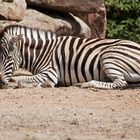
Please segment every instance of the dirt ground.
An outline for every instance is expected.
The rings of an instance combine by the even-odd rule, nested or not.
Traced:
[[[8,89],[0,89],[0,140],[140,140],[140,89],[114,90],[100,90],[94,91],[91,89],[81,89],[76,87],[50,88],[31,88],[13,89],[13,86]]]

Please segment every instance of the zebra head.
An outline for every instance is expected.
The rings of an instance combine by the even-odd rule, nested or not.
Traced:
[[[6,33],[3,33],[3,35],[1,35],[0,40],[0,86],[1,90],[3,88],[7,88],[8,82],[12,75],[14,70],[16,70],[20,63],[21,56],[20,58],[20,56],[19,43],[22,38],[22,35],[15,35],[13,36]]]

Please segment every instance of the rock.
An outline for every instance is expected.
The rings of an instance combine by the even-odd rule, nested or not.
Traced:
[[[0,0],[0,20],[0,30],[1,30],[6,26],[10,24],[17,24],[40,29],[50,30],[57,33],[57,35],[70,35],[84,37],[103,38],[105,37],[106,25],[106,11],[103,0],[88,0],[84,1],[76,0],[75,1],[71,0],[67,1],[68,0],[26,0],[31,9],[24,10],[26,9],[26,4],[24,0],[21,0],[24,2],[22,2],[18,0],[14,0],[12,3],[12,0],[2,0],[6,2],[3,2]],[[1,19],[9,19],[6,21]],[[6,7],[6,6],[11,8],[3,8]],[[21,6],[23,8],[18,8]],[[14,5],[18,5],[17,7]],[[56,9],[54,10],[51,9]],[[21,20],[20,22],[18,21]]]
[[[100,7],[103,2],[103,0],[84,0],[86,1],[82,0],[68,0],[70,1],[66,0],[26,0],[29,5],[37,6],[47,8],[56,10],[65,12],[69,12],[73,13],[78,12],[90,13],[97,12],[100,8]]]
[[[104,5],[104,1],[102,0],[87,0],[83,1],[79,0],[74,0],[76,1],[71,0],[67,1],[67,0],[31,0],[27,0],[27,3],[33,7],[37,9],[40,9],[37,7],[41,7],[41,9],[54,9],[60,11],[62,11],[66,13],[69,12],[78,17],[82,20],[89,26],[91,31],[91,36],[89,37],[98,38],[96,37],[103,38],[105,37],[106,25],[106,10]],[[77,31],[78,27],[77,29],[75,28],[76,30],[74,31]],[[56,12],[57,14],[57,11]]]
[[[99,37],[97,38],[105,38],[106,28],[106,10],[103,2],[102,5],[99,10],[99,12],[95,13],[77,13],[76,15],[80,18],[90,27],[91,31],[91,37],[95,38]]]
[[[54,31],[58,30],[59,25],[60,27],[60,23],[57,23],[56,25],[55,19],[36,10],[31,9],[27,9],[26,12],[24,19],[22,21],[18,22],[18,24],[34,28],[38,28],[46,30],[50,30],[56,32]]]
[[[100,11],[98,13],[88,14],[88,23],[87,23],[89,26],[91,30],[92,34],[91,36],[94,38],[96,37],[101,38],[105,38],[106,28],[106,10],[104,4],[100,9]]]
[[[78,36],[78,33],[74,35],[77,36],[90,38],[91,37],[91,33],[92,33],[90,28],[83,20],[76,16],[72,15],[80,26],[80,31]],[[75,26],[75,30],[77,30],[77,26]]]
[[[19,0],[21,1],[17,0],[12,1],[10,0],[0,0],[0,19],[12,20],[12,21],[16,20],[14,21],[19,21],[23,19],[25,14],[26,8],[26,4],[25,0]]]
[[[70,35],[84,37],[91,37],[91,31],[88,25],[81,20],[81,19],[77,17],[72,15],[72,14],[60,12],[55,13],[51,13],[51,16],[45,14],[35,10],[29,9],[25,11],[27,12],[26,13],[25,16],[23,20],[19,22],[12,21],[0,20],[0,30],[1,30],[8,25],[15,24],[22,25],[33,28],[37,28],[45,30],[50,30],[54,32],[56,32],[57,35]]]

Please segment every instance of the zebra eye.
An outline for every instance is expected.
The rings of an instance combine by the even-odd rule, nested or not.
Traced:
[[[11,54],[14,50],[14,45],[12,44],[10,44],[9,50]]]

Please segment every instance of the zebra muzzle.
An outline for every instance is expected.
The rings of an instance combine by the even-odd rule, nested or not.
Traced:
[[[0,81],[0,89],[6,89],[8,85],[5,81],[1,80]]]
[[[6,83],[3,79],[3,77],[1,73],[0,76],[0,89],[6,89],[8,87],[8,83]]]

